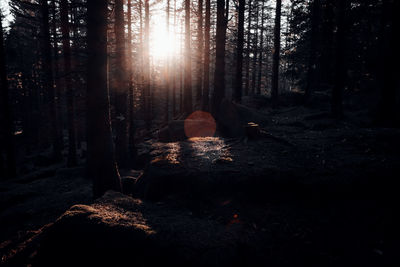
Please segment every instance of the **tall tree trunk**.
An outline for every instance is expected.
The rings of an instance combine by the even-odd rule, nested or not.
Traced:
[[[261,1],[262,6],[261,13],[261,24],[260,43],[258,61],[258,76],[257,81],[256,94],[259,95],[261,94],[261,79],[263,67],[263,59],[264,45],[263,40],[264,42],[264,23],[265,19],[264,12],[264,0]]]
[[[4,139],[0,141],[3,148],[4,146],[6,158],[5,163],[5,177],[10,178],[14,178],[16,175],[15,148],[14,131],[13,123],[12,114],[9,102],[7,74],[3,35],[3,31],[1,17],[0,13],[0,77],[1,81],[0,86],[0,94],[1,112],[4,122],[1,122],[2,126],[1,128],[4,129]],[[0,149],[0,159],[2,156],[2,152]],[[0,172],[1,175],[1,169]]]
[[[111,130],[109,99],[107,84],[107,30],[108,0],[87,0],[87,14],[88,18],[87,23],[88,52],[87,89],[87,121],[88,125],[87,130],[87,171],[88,175],[93,181],[93,192],[94,198],[100,197],[108,190],[112,190],[121,191],[121,186],[119,172],[115,161]]]
[[[272,101],[274,106],[277,106],[278,102],[278,95],[279,79],[279,75],[280,53],[280,47],[281,21],[281,12],[282,0],[277,0],[276,3],[275,19],[274,38],[274,49],[273,56],[272,77],[272,84],[271,93]]]
[[[252,75],[251,94],[254,95],[255,93],[256,84],[257,64],[258,45],[258,41],[259,15],[259,4],[260,3],[256,2],[256,18],[255,29],[255,33],[253,41],[253,58]]]
[[[217,0],[217,16],[216,39],[216,57],[214,77],[214,90],[212,100],[212,113],[214,117],[218,119],[219,111],[221,102],[225,95],[225,42],[226,22],[226,18],[224,13],[225,9],[225,0]]]
[[[308,65],[307,82],[305,93],[305,99],[307,104],[311,96],[312,92],[316,86],[317,72],[319,68],[317,65],[317,57],[319,53],[318,49],[319,45],[318,39],[321,34],[319,30],[320,26],[320,19],[321,5],[320,0],[314,0],[312,4],[311,32],[310,49],[310,53]]]
[[[196,102],[199,103],[201,102],[202,98],[203,66],[204,66],[203,61],[203,30],[203,0],[198,0],[198,19],[197,32],[198,38],[197,43],[198,41],[197,62],[197,79],[196,86],[197,84]]]
[[[334,117],[339,118],[343,117],[343,94],[344,88],[346,84],[346,75],[347,71],[346,56],[346,14],[349,3],[350,0],[339,0],[337,10],[337,21],[336,44],[336,53],[335,76],[335,83],[332,92],[332,113]]]
[[[205,41],[204,48],[204,65],[203,69],[204,73],[203,78],[203,91],[202,108],[205,112],[209,110],[209,83],[210,61],[210,26],[211,24],[210,19],[211,11],[210,0],[206,0],[205,20],[204,37]]]
[[[128,150],[130,161],[135,157],[135,139],[134,141],[135,136],[134,113],[134,96],[133,73],[133,63],[132,40],[132,0],[128,0],[128,6],[127,10],[128,14],[127,20],[128,26],[128,38],[127,42],[128,46],[127,49],[128,67],[127,67],[129,78],[129,91],[128,96],[129,100],[128,111],[129,120],[128,129]]]
[[[128,119],[127,108],[128,90],[129,86],[127,81],[126,72],[126,67],[125,30],[123,0],[115,0],[115,23],[116,53],[115,87],[115,104],[116,120],[115,124],[116,132],[116,156],[119,166],[126,168],[128,156]]]
[[[57,31],[56,0],[52,0],[52,23],[53,45],[53,64],[55,84],[55,94],[57,101],[56,106],[58,117],[57,121],[58,125],[58,141],[61,147],[60,149],[62,150],[64,146],[63,137],[63,130],[62,111],[61,104],[62,84],[60,80],[60,76],[58,58],[59,60],[58,51],[59,53],[57,35]]]
[[[68,130],[68,151],[67,166],[74,166],[77,164],[76,147],[75,129],[74,106],[74,92],[72,87],[71,70],[71,57],[70,38],[70,34],[68,12],[68,0],[61,0],[60,5],[61,26],[62,36],[62,40],[64,55],[64,63],[65,79],[67,102],[67,108]]]
[[[245,91],[244,93],[246,97],[249,93],[250,81],[250,75],[249,71],[250,67],[250,55],[251,31],[251,21],[252,13],[251,15],[252,9],[252,0],[249,0],[248,17],[247,37],[246,48],[246,55],[245,68],[246,72],[245,77]]]
[[[243,58],[244,36],[244,22],[245,4],[246,0],[239,0],[238,13],[238,27],[237,50],[237,57],[236,72],[235,87],[233,97],[234,101],[239,103],[241,102],[242,92],[242,86],[243,82],[242,80],[243,74],[242,76],[243,68]]]
[[[150,130],[151,126],[151,105],[150,82],[150,59],[149,48],[150,44],[149,40],[150,36],[150,19],[149,0],[145,0],[145,27],[143,57],[144,77],[144,90],[145,114],[146,126],[147,130]]]
[[[176,115],[176,68],[175,66],[173,73],[172,92],[172,115],[174,119]],[[176,30],[177,25],[176,22],[176,10],[177,12],[176,5],[176,0],[174,0],[174,27],[173,25],[174,33],[174,37],[175,39],[177,35]],[[174,47],[174,58],[177,58],[176,48],[176,47]]]
[[[171,55],[170,56],[169,51],[167,55],[166,55],[165,77],[166,89],[165,87],[166,101],[165,120],[167,123],[169,120],[169,100],[170,82],[169,63],[169,59]],[[169,28],[170,12],[170,0],[167,0],[166,13],[166,26],[167,36],[168,40],[167,41],[169,46],[170,40]]]
[[[184,71],[185,71],[184,78],[184,111],[188,116],[192,111],[192,88],[191,65],[191,45],[190,47],[191,42],[190,21],[190,0],[185,0],[185,64]]]
[[[49,8],[46,0],[40,0],[41,17],[42,21],[41,26],[42,36],[43,34],[42,47],[43,68],[44,76],[44,88],[47,93],[48,97],[49,110],[49,114],[51,133],[50,131],[53,148],[53,158],[58,161],[62,159],[61,148],[59,137],[58,122],[57,124],[58,119],[56,105],[56,101],[53,74],[51,68],[52,64],[50,32],[49,23]]]
[[[398,99],[399,89],[398,68],[392,67],[398,64],[399,51],[398,53],[399,44],[397,36],[399,30],[398,28],[399,24],[396,19],[399,3],[397,0],[383,0],[381,24],[381,34],[380,32],[381,41],[380,48],[383,55],[381,56],[380,69],[378,75],[378,79],[380,86],[380,99],[378,113],[378,123],[383,126],[388,127],[398,126],[400,122],[400,114],[396,99]]]

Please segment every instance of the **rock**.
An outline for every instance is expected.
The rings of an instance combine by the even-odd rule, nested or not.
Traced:
[[[191,216],[188,210],[179,210],[163,205],[154,204],[131,198],[118,193],[109,191],[92,205],[75,205],[66,212],[52,225],[43,232],[39,248],[33,259],[33,266],[194,266],[238,266],[243,252],[244,243],[248,238],[244,234],[240,225],[232,225],[228,227],[210,219]]]
[[[218,124],[225,135],[232,137],[244,137],[246,134],[246,126],[251,122],[256,124],[265,123],[266,119],[255,111],[247,107],[230,101],[226,99],[224,99],[221,104],[220,113],[218,120]]]

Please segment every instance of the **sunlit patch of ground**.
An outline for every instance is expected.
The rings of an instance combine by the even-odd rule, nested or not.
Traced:
[[[181,146],[179,142],[173,142],[175,143],[170,143],[162,144],[162,147],[160,147],[160,143],[153,143],[152,146],[153,150],[152,154],[156,156],[151,162],[152,164],[161,161],[166,161],[171,164],[180,164],[180,160],[179,160],[181,152]]]
[[[202,159],[202,160],[206,160],[212,163],[233,162],[232,156],[227,145],[226,146],[225,140],[219,137],[195,137],[189,139],[190,146],[193,150],[193,155]]]

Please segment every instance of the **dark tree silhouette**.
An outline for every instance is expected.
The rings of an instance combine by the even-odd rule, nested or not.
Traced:
[[[244,36],[244,22],[245,4],[246,0],[239,0],[238,13],[238,27],[237,50],[237,60],[236,71],[235,88],[233,96],[233,99],[237,102],[241,102],[242,92],[243,82],[242,80],[243,76],[242,71],[243,73],[243,58]]]
[[[125,29],[123,4],[123,0],[115,0],[115,24],[116,52],[115,86],[115,105],[116,119],[115,123],[116,137],[116,153],[117,161],[120,166],[125,167],[127,163],[128,153],[128,135],[127,131],[128,129],[127,108],[128,90],[129,86],[127,82],[126,68]]]
[[[205,20],[204,35],[205,40],[204,51],[204,65],[203,70],[204,68],[203,83],[203,92],[202,109],[206,111],[210,110],[209,109],[209,84],[210,62],[210,23],[211,11],[210,0],[206,0]]]
[[[6,60],[4,50],[3,30],[2,26],[1,13],[0,14],[0,80],[1,78],[0,85],[1,85],[0,92],[1,114],[0,119],[2,116],[3,120],[0,122],[2,126],[1,129],[0,134],[4,136],[0,143],[2,148],[4,148],[6,157],[5,164],[5,177],[9,178],[13,178],[16,176],[15,149],[14,133],[13,120],[10,107],[9,100],[7,76],[6,64]],[[2,154],[1,156],[2,151],[0,149],[0,175],[2,172]]]
[[[192,90],[191,57],[191,41],[190,18],[190,0],[185,0],[185,52],[184,83],[184,94],[183,105],[184,111],[188,116],[192,111],[193,107],[192,106]]]
[[[261,94],[261,79],[263,67],[263,63],[264,43],[264,31],[265,25],[264,27],[265,17],[264,11],[265,7],[264,2],[263,0],[261,3],[262,4],[261,15],[261,23],[260,42],[259,52],[258,61],[258,72],[257,81],[256,94],[259,95]]]
[[[74,166],[77,164],[76,147],[75,122],[74,113],[74,91],[72,87],[71,72],[71,59],[70,36],[70,32],[68,14],[68,0],[61,0],[60,5],[61,28],[62,34],[62,40],[64,55],[64,63],[65,79],[67,102],[67,108],[68,130],[68,151],[67,166]]]
[[[332,92],[332,115],[337,118],[341,118],[343,115],[343,92],[346,85],[346,75],[347,71],[346,56],[346,21],[347,17],[346,15],[350,0],[339,0],[337,8],[337,21],[336,44],[336,53],[335,76],[335,83]]]
[[[245,71],[246,69],[245,78],[245,87],[244,94],[247,96],[249,94],[250,80],[250,56],[251,48],[250,50],[251,42],[251,30],[252,4],[252,0],[249,0],[248,3],[248,16],[247,37],[246,48],[246,52]]]
[[[121,186],[119,174],[115,159],[111,131],[109,99],[107,84],[107,26],[108,4],[108,0],[87,0],[87,13],[88,47],[87,51],[88,55],[87,86],[87,169],[88,176],[93,180],[93,193],[95,198],[100,196],[110,189],[118,191],[121,191]]]
[[[52,64],[52,57],[50,51],[52,51],[51,44],[50,36],[49,19],[49,8],[46,0],[40,0],[41,20],[41,31],[43,36],[42,43],[43,73],[44,71],[44,87],[46,90],[49,106],[50,131],[53,148],[53,158],[57,161],[62,160],[61,147],[57,119],[58,121],[55,92],[54,83],[53,73],[51,68]]]
[[[271,94],[272,100],[275,106],[278,104],[278,97],[279,77],[279,71],[280,51],[280,47],[281,47],[280,43],[281,37],[280,39],[281,29],[281,10],[282,2],[281,0],[277,0],[276,3],[275,19],[274,38],[273,62],[272,71],[272,79],[271,84],[272,82]]]
[[[317,63],[317,58],[319,54],[319,45],[318,47],[319,42],[320,30],[319,32],[320,26],[320,21],[321,5],[320,0],[314,0],[312,4],[311,30],[310,51],[308,66],[307,79],[307,84],[305,90],[305,96],[306,102],[308,102],[313,90],[316,88],[317,71],[318,69]]]
[[[196,103],[200,103],[202,99],[203,73],[203,46],[204,48],[203,39],[203,0],[198,0],[198,5],[197,16],[198,14],[197,34],[198,38],[197,42],[198,46],[197,57],[197,66],[196,97]]]
[[[217,15],[216,38],[216,58],[215,62],[214,83],[214,90],[212,100],[212,105],[211,110],[214,117],[218,119],[218,115],[221,102],[225,95],[225,42],[226,22],[226,18],[224,13],[225,9],[225,0],[217,0]]]

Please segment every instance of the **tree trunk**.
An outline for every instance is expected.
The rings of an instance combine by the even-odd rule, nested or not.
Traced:
[[[245,4],[245,0],[239,0],[238,13],[238,27],[237,50],[237,57],[236,72],[235,87],[234,91],[233,98],[235,102],[239,103],[241,102],[242,92],[242,86],[243,82],[242,80],[243,74],[242,76],[243,68],[243,58],[244,36],[244,22]]]
[[[277,0],[276,3],[275,25],[274,32],[274,47],[273,58],[272,75],[272,79],[271,84],[272,82],[271,95],[272,101],[274,106],[277,106],[278,102],[278,94],[279,80],[280,48],[280,42],[281,20],[281,10],[282,0]]]
[[[150,44],[149,40],[150,36],[150,27],[149,0],[145,0],[145,26],[143,59],[144,75],[144,99],[145,105],[144,109],[145,113],[146,126],[147,130],[150,130],[151,126],[151,105],[150,82],[150,59],[149,48]]]
[[[210,0],[206,0],[205,22],[204,35],[205,40],[204,53],[204,62],[203,89],[203,93],[202,108],[205,112],[209,110],[209,83],[210,61],[210,13],[211,15],[210,8],[211,10],[210,4]]]
[[[174,119],[176,115],[176,68],[174,68],[173,76],[172,93],[172,115]],[[177,25],[176,24],[176,0],[174,0],[174,27],[173,25],[174,31],[174,37],[176,38],[177,35],[176,30]],[[174,49],[174,57],[177,58],[177,54],[175,50],[176,48],[175,46]]]
[[[115,0],[115,23],[116,53],[115,87],[115,104],[116,120],[115,124],[116,132],[116,156],[119,166],[126,168],[128,156],[128,134],[127,130],[128,122],[127,106],[128,92],[128,88],[129,88],[126,75],[126,60],[125,51],[126,53],[125,44],[125,36],[123,0]]]
[[[169,59],[170,55],[168,53],[166,56],[166,60],[165,65],[166,63],[165,70],[165,81],[166,85],[165,92],[166,99],[165,122],[168,122],[169,120],[169,100],[170,82],[169,63]],[[169,46],[170,40],[169,28],[170,12],[170,0],[167,0],[166,13],[166,26],[167,36],[168,40],[167,41]]]
[[[400,122],[399,110],[397,100],[399,92],[398,69],[394,67],[398,62],[399,57],[398,46],[398,39],[396,35],[398,32],[398,22],[396,22],[396,13],[399,4],[397,0],[383,0],[381,26],[381,41],[380,48],[383,55],[381,58],[380,70],[378,74],[378,79],[380,86],[380,98],[378,114],[378,122],[381,126],[388,127],[398,126]]]
[[[12,114],[9,102],[7,74],[3,35],[2,22],[0,16],[0,76],[1,82],[0,93],[1,113],[4,121],[1,122],[2,128],[3,129],[0,134],[4,134],[4,138],[0,141],[3,148],[4,146],[6,159],[5,160],[5,177],[10,178],[14,178],[16,175],[15,148],[14,131],[13,123]],[[2,152],[0,149],[0,158],[2,158]]]
[[[62,40],[64,55],[64,65],[65,79],[67,102],[67,108],[68,130],[68,151],[67,166],[74,166],[77,164],[76,147],[75,129],[74,106],[74,92],[72,87],[71,74],[71,57],[69,20],[68,17],[68,0],[61,0],[60,4],[61,26],[62,36]]]
[[[250,79],[250,75],[249,71],[250,67],[250,53],[251,33],[251,21],[252,13],[251,15],[252,9],[252,0],[249,0],[248,19],[247,35],[246,54],[246,58],[245,65],[246,72],[245,77],[246,75],[245,82],[245,91],[244,93],[246,97],[249,93]]]
[[[349,0],[339,0],[337,10],[337,22],[336,45],[336,53],[335,76],[336,78],[332,93],[332,115],[337,118],[341,118],[343,115],[343,93],[346,82],[347,65],[346,62],[346,14]]]
[[[212,100],[212,113],[215,118],[218,119],[218,115],[221,102],[225,95],[225,44],[226,22],[226,18],[224,13],[225,9],[225,0],[217,0],[217,16],[216,39],[216,57],[214,77],[214,90]]]
[[[255,33],[253,41],[253,59],[252,74],[252,78],[251,95],[254,95],[255,93],[256,84],[257,64],[258,45],[258,41],[259,15],[259,3],[256,2],[256,18],[255,29]]]
[[[128,36],[127,45],[128,43],[127,52],[128,63],[127,67],[129,78],[129,88],[128,97],[129,101],[128,110],[129,121],[128,128],[128,152],[130,160],[130,165],[135,156],[135,139],[134,141],[135,136],[134,113],[134,96],[133,73],[133,64],[132,41],[132,0],[128,0],[128,10],[127,8],[128,15],[127,19],[128,27]]]
[[[88,50],[87,91],[87,121],[88,125],[87,130],[87,174],[93,181],[93,192],[94,198],[101,197],[107,190],[111,190],[121,191],[121,186],[119,172],[115,161],[111,130],[109,99],[107,84],[107,30],[108,0],[87,0],[87,14],[88,18],[87,25]]]
[[[53,73],[51,69],[52,63],[51,51],[52,51],[51,45],[49,23],[49,10],[47,0],[40,0],[41,17],[42,21],[41,26],[42,36],[43,34],[42,47],[43,68],[44,76],[44,88],[48,95],[49,112],[50,126],[51,127],[50,131],[53,148],[53,158],[57,161],[62,160],[61,147],[59,137],[57,109],[56,108],[56,102]]]
[[[265,19],[264,14],[264,1],[262,1],[261,4],[262,4],[261,15],[261,24],[260,43],[259,51],[258,64],[258,73],[256,94],[259,95],[261,94],[261,79],[263,66],[263,62],[264,42],[263,44],[264,38],[263,40],[264,34],[264,23]]]
[[[317,65],[317,61],[319,45],[318,39],[320,34],[321,34],[319,30],[320,24],[320,18],[321,6],[320,0],[314,0],[312,4],[311,32],[310,49],[310,53],[308,67],[307,79],[307,83],[305,91],[305,95],[306,103],[308,102],[310,98],[312,93],[315,89],[316,85],[317,74],[316,73],[319,68]]]
[[[190,0],[185,0],[185,64],[184,71],[185,71],[184,78],[184,112],[188,115],[192,113],[192,88],[191,65],[191,48],[190,44],[191,44],[190,21]]]
[[[202,99],[202,94],[203,66],[203,35],[203,0],[198,0],[198,19],[197,32],[198,38],[197,43],[198,41],[197,62],[197,81],[196,86],[197,84],[196,103],[200,103]]]

